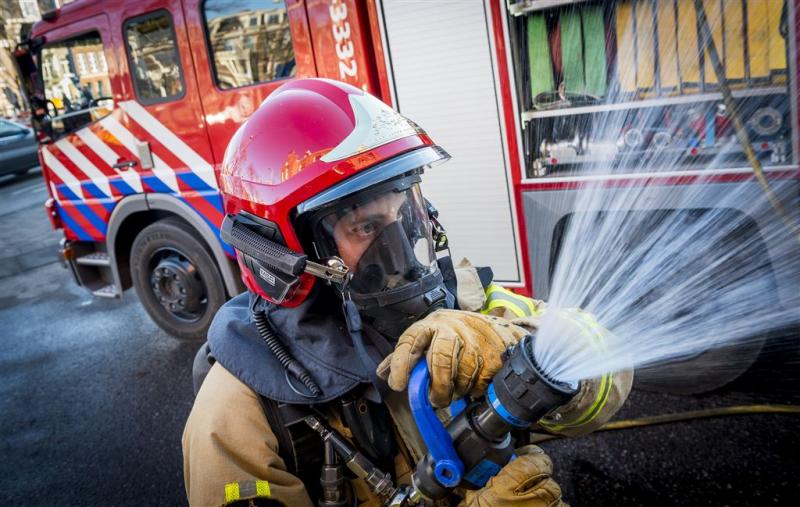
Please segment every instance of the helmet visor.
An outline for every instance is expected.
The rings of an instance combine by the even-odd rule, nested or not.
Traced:
[[[335,256],[340,257],[353,273],[349,290],[363,294],[370,294],[397,289],[414,283],[437,269],[430,224],[423,196],[417,182],[403,189],[395,188],[369,196],[359,201],[345,202],[337,209],[323,216],[317,229],[317,246],[322,257]]]

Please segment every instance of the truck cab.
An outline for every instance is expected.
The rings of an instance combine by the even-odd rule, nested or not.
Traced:
[[[151,317],[171,335],[202,338],[218,306],[242,289],[232,249],[218,238],[224,212],[216,176],[228,141],[236,129],[276,87],[296,76],[331,76],[376,93],[364,47],[367,43],[355,22],[333,32],[333,27],[368,13],[336,2],[270,1],[245,0],[234,3],[221,0],[152,0],[137,2],[79,0],[45,14],[16,52],[40,145],[39,155],[50,197],[46,205],[52,224],[65,232],[61,254],[78,282],[98,296],[116,298],[132,286]],[[312,39],[309,26],[314,25],[329,36]],[[355,58],[355,43],[362,45],[359,58]],[[343,41],[337,54],[336,36]]]

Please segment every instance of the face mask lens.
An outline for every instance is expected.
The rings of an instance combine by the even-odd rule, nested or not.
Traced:
[[[417,183],[408,188],[401,190],[392,190],[367,197],[362,201],[348,204],[324,217],[321,222],[319,243],[327,245],[328,254],[340,257],[354,274],[351,284],[351,290],[362,293],[373,293],[396,289],[415,282],[437,269],[431,236],[431,229],[424,202]]]

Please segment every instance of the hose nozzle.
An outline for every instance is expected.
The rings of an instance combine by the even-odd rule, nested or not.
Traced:
[[[503,367],[494,377],[489,390],[489,401],[497,413],[510,424],[517,427],[528,427],[552,410],[569,402],[579,392],[579,385],[577,381],[570,382],[558,380],[548,375],[536,359],[534,352],[535,336],[527,335],[519,343],[505,351]]]
[[[412,374],[410,393],[412,411],[429,452],[418,464],[412,479],[413,488],[423,497],[432,500],[444,498],[453,487],[480,488],[512,458],[516,446],[511,432],[515,429],[526,429],[553,410],[566,404],[579,392],[579,382],[563,382],[550,377],[536,360],[534,353],[534,337],[529,335],[504,353],[502,367],[494,376],[485,400],[469,406],[456,416],[446,428],[442,427],[427,401],[428,371],[423,361]]]

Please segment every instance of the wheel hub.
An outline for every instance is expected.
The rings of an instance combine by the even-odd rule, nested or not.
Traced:
[[[200,309],[203,290],[202,284],[196,275],[197,269],[190,261],[182,259],[176,255],[170,255],[161,259],[153,269],[150,276],[151,287],[156,298],[164,309],[176,315],[196,312]]]

